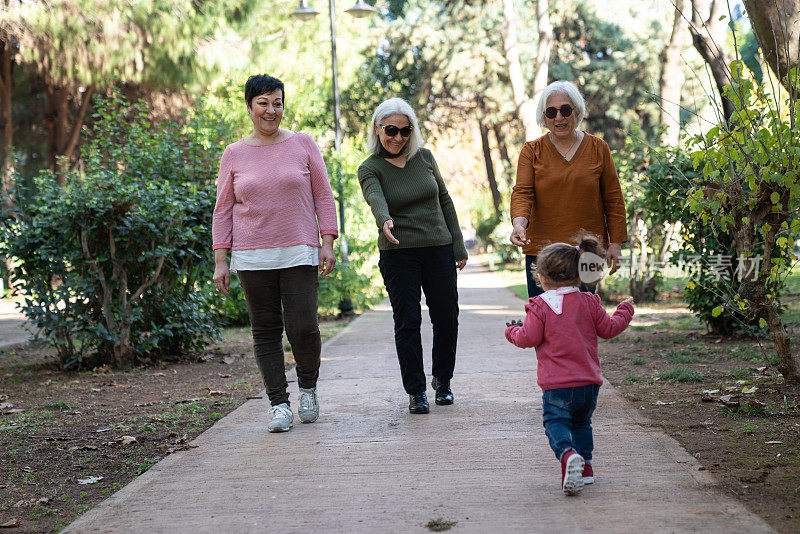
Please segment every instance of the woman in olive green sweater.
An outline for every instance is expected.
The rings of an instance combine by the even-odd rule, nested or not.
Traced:
[[[433,330],[432,371],[436,405],[448,405],[454,403],[450,385],[455,363],[458,323],[458,303],[456,267],[462,270],[467,260],[467,254],[453,203],[431,152],[420,146],[422,142],[415,113],[407,102],[397,97],[382,102],[373,113],[367,143],[372,155],[359,166],[358,176],[364,197],[371,208],[378,228],[379,265],[393,310],[395,341],[404,387],[409,396],[409,412],[414,413],[429,413],[421,340],[421,291],[425,293]]]

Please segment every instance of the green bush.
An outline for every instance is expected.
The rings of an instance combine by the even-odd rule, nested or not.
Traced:
[[[33,180],[35,191],[19,190],[16,211],[2,220],[2,252],[17,261],[13,279],[22,297],[22,310],[41,330],[39,335],[55,347],[65,368],[76,368],[105,363],[120,368],[201,347],[207,340],[218,335],[208,302],[199,290],[211,278],[210,230],[218,152],[205,146],[173,124],[150,125],[144,104],[131,105],[116,93],[105,99],[96,99],[94,123],[89,142],[82,152],[83,171],[66,173],[66,184],[60,187],[51,171],[43,171]]]

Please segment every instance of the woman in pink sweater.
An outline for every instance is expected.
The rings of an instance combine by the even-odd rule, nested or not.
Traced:
[[[627,328],[634,313],[633,298],[621,302],[611,317],[606,313],[597,295],[579,290],[580,281],[596,282],[606,254],[596,236],[583,236],[577,246],[561,243],[548,244],[538,255],[536,268],[544,293],[528,300],[524,322],[508,322],[505,334],[508,341],[521,348],[535,347],[537,359],[537,381],[543,392],[543,423],[551,447],[562,466],[561,485],[566,494],[578,493],[584,485],[595,482],[591,463],[593,447],[591,420],[602,380],[598,353],[597,336],[607,339],[615,337]]]
[[[319,372],[321,342],[317,319],[317,269],[322,277],[330,273],[335,265],[333,242],[338,235],[335,206],[325,164],[314,141],[309,135],[280,128],[285,98],[284,83],[266,74],[249,77],[245,87],[245,100],[253,127],[252,134],[227,146],[221,159],[212,229],[215,263],[214,282],[219,291],[229,295],[230,271],[237,272],[246,297],[253,335],[255,354],[271,404],[269,432],[287,432],[293,424],[285,373],[282,338],[284,324],[295,361],[300,392],[298,414],[302,422],[311,423],[317,420],[319,409],[316,387]],[[227,256],[231,250],[230,267]]]

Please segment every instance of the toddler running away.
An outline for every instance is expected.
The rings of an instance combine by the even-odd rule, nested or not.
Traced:
[[[535,347],[538,361],[537,381],[543,392],[543,423],[550,446],[562,464],[561,487],[566,495],[576,494],[586,485],[594,482],[591,460],[593,448],[591,417],[595,408],[599,389],[603,382],[598,355],[597,336],[607,339],[615,337],[626,329],[634,315],[633,298],[628,298],[621,303],[610,317],[601,305],[600,296],[578,290],[583,274],[602,272],[602,265],[597,265],[606,255],[597,236],[583,235],[578,246],[562,243],[555,243],[545,247],[539,254],[535,265],[536,273],[545,293],[530,299],[525,307],[526,316],[523,322],[513,321],[507,324],[505,334],[508,341],[521,348]]]

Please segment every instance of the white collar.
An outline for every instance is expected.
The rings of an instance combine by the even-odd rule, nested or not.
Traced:
[[[557,315],[561,315],[562,313],[563,296],[566,294],[579,291],[579,288],[574,286],[567,286],[552,290],[546,291],[540,295],[542,298]]]

